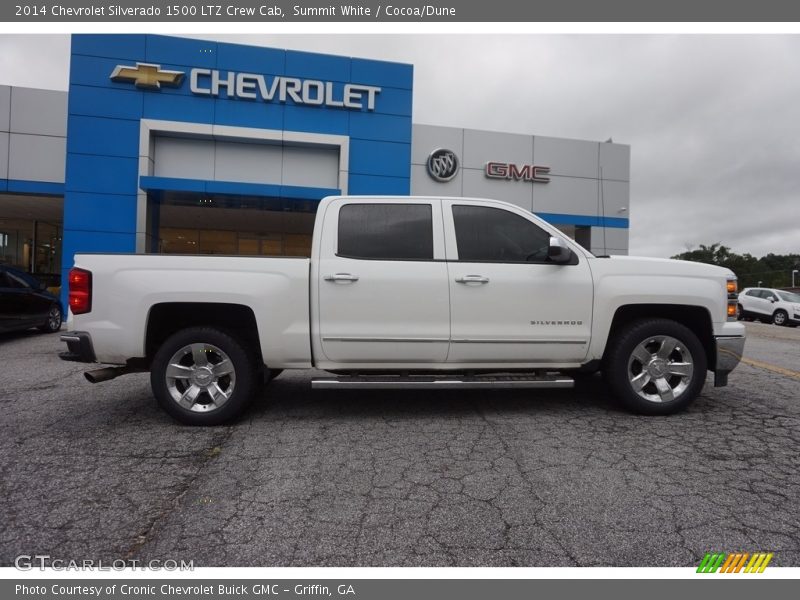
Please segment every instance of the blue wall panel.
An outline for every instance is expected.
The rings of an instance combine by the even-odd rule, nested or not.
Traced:
[[[216,60],[217,42],[209,41],[153,35],[148,35],[146,42],[146,53],[143,62],[212,68],[216,68]]]
[[[284,129],[288,131],[296,131],[343,135],[347,135],[349,127],[349,114],[342,110],[325,107],[319,107],[314,111],[310,111],[307,107],[293,105],[284,107]]]
[[[114,233],[135,233],[136,219],[137,198],[135,194],[124,195],[70,192],[70,209],[64,216],[64,229],[75,231],[88,231]]]
[[[242,72],[265,73],[281,75],[285,74],[286,51],[277,49],[257,47],[226,43],[217,45],[217,68],[224,70],[230,70]]]
[[[108,57],[132,61],[144,61],[146,46],[146,35],[95,34],[72,36],[71,51],[73,55]]]
[[[316,79],[329,81],[350,82],[350,65],[351,59],[337,56],[286,50],[286,75],[303,79]]]
[[[278,130],[283,129],[285,106],[278,104],[266,103],[254,100],[235,100],[222,99],[214,101],[215,111],[215,124]]]
[[[354,138],[367,140],[388,141],[411,143],[411,117],[359,112],[350,113],[350,135]]]
[[[410,180],[404,177],[387,177],[381,176],[352,174],[349,179],[349,193],[355,195],[373,194],[390,195],[408,195],[410,192]]]
[[[140,120],[142,114],[143,100],[142,94],[128,88],[121,89],[98,88],[81,85],[70,85],[69,98],[69,115],[78,115]]]
[[[140,120],[130,120],[115,118],[93,117],[78,115],[69,115],[68,120],[68,130],[81,131],[80,135],[67,136],[67,152],[108,156],[119,156],[137,158],[139,154],[138,144],[120,143],[120,139],[124,141],[138,139],[140,130]]]
[[[399,177],[407,177],[410,163],[410,144],[359,140],[353,140],[350,149],[350,174],[377,175]]]
[[[354,83],[369,81],[371,85],[375,85],[412,90],[413,84],[413,66],[408,64],[394,63],[365,59],[353,58],[351,62],[351,78]]]
[[[78,154],[68,153],[67,160],[65,189],[68,194],[75,191],[80,192],[122,194],[136,193],[138,165],[138,158],[131,158]]]
[[[207,98],[194,96],[190,97],[185,97],[174,95],[155,93],[144,94],[143,117],[153,119],[196,122],[197,123],[213,123],[214,111],[214,102]]]

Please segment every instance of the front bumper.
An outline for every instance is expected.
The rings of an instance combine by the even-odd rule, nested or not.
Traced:
[[[745,336],[715,336],[716,354],[716,362],[714,383],[715,387],[722,387],[727,385],[727,378],[729,373],[734,370],[741,360],[743,353],[745,342]]]
[[[97,362],[93,348],[91,337],[88,332],[73,331],[61,335],[60,341],[67,343],[68,351],[59,353],[59,358],[66,361],[92,363]]]

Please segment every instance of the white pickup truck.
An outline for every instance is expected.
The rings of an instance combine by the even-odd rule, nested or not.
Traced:
[[[133,371],[150,371],[153,393],[162,407],[181,423],[215,425],[242,414],[258,387],[285,369],[323,369],[331,376],[312,379],[312,388],[432,388],[439,389],[572,387],[576,375],[602,370],[613,392],[631,410],[645,414],[669,414],[686,407],[699,393],[710,370],[716,386],[726,385],[728,373],[739,363],[744,345],[745,327],[736,321],[736,280],[732,271],[708,265],[671,260],[595,256],[528,211],[504,202],[459,197],[329,197],[319,203],[310,258],[162,255],[78,254],[69,276],[68,351],[61,354],[62,359],[116,365],[85,373],[90,382],[100,382]]]

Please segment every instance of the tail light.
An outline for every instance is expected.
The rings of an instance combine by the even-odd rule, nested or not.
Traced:
[[[75,315],[87,313],[91,311],[92,279],[90,271],[78,268],[72,268],[69,273],[68,279],[69,289],[69,306],[74,316]]]

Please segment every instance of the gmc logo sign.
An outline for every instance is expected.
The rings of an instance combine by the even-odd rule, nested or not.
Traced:
[[[489,178],[513,180],[518,180],[534,182],[546,183],[550,181],[549,177],[543,175],[550,172],[550,167],[531,165],[517,165],[512,163],[492,162],[487,162],[485,166],[485,175]]]

